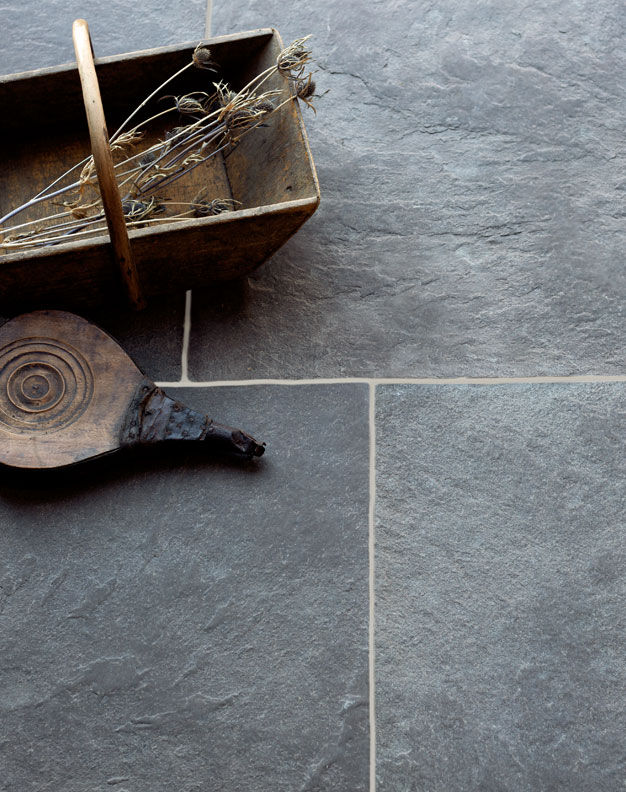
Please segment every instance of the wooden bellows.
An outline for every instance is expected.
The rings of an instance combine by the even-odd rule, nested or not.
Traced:
[[[264,446],[242,431],[224,426],[170,398],[142,373],[116,342],[102,330],[81,317],[63,311],[38,311],[16,317],[0,328],[0,464],[24,468],[53,468],[72,464],[126,447],[166,441],[202,441],[209,448],[250,458],[263,455]]]

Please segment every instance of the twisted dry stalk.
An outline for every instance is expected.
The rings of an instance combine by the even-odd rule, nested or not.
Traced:
[[[297,97],[314,110],[315,83],[305,69],[311,58],[307,37],[296,40],[281,52],[273,65],[255,77],[239,91],[233,91],[224,81],[212,82],[212,92],[196,91],[182,96],[160,95],[165,87],[186,70],[194,67],[217,72],[209,47],[199,44],[194,50],[191,61],[163,82],[138,105],[109,139],[127,227],[133,227],[213,215],[236,209],[240,202],[231,199],[207,195],[205,189],[188,202],[167,201],[167,205],[188,207],[165,217],[166,203],[156,192],[182,178],[221,152],[231,151],[244,136],[267,121],[287,103]],[[99,234],[107,229],[92,156],[87,157],[60,176],[26,203],[0,218],[0,247],[10,250],[35,248],[59,243],[72,238]],[[173,112],[190,118],[189,122],[168,131],[163,140],[138,151],[150,123]],[[63,209],[41,219],[8,226],[7,221],[30,208],[46,201]],[[150,101],[157,98],[174,100],[171,105],[128,129],[129,124]],[[286,83],[283,89],[260,91],[263,84],[276,73],[281,74]],[[80,168],[78,179],[62,187],[56,186]]]

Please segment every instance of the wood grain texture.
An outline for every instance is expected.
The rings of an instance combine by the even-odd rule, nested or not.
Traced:
[[[72,33],[87,120],[89,129],[92,153],[97,173],[100,191],[115,259],[127,291],[129,300],[133,308],[138,309],[145,307],[136,267],[134,263],[120,195],[116,179],[106,123],[95,67],[91,40],[87,21],[78,18],[73,25]]]
[[[18,467],[31,468],[59,467],[115,450],[119,445],[120,426],[129,404],[145,378],[115,341],[98,328],[78,316],[56,311],[39,311],[17,317],[0,328],[0,462]],[[40,393],[39,404],[31,393],[36,384]]]
[[[216,281],[232,280],[251,272],[277,250],[306,220],[315,208],[309,198],[255,209],[248,209],[195,220],[186,220],[161,226],[157,229],[139,229],[129,231],[135,260],[146,297],[194,288]],[[77,241],[53,248],[35,251],[30,254],[16,253],[0,258],[0,304],[12,312],[35,309],[43,305],[52,308],[78,308],[85,305],[120,304],[121,300],[117,274],[111,264],[107,237],[103,236],[86,243]]]

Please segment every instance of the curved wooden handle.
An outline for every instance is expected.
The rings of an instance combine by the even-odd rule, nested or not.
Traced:
[[[118,186],[116,180],[106,124],[94,62],[91,40],[87,21],[78,18],[73,24],[72,34],[89,130],[93,157],[98,178],[102,200],[114,254],[126,286],[131,304],[136,309],[142,309],[145,305],[141,292],[137,270],[134,264]]]

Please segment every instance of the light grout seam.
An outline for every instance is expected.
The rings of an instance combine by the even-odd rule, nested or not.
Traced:
[[[188,377],[188,364],[191,324],[191,314],[192,294],[192,290],[187,290],[185,294],[185,308],[181,357],[181,379],[176,385],[173,383],[167,383],[167,387],[184,386],[188,387],[192,385]]]
[[[369,624],[368,647],[369,693],[369,745],[370,749],[369,766],[369,792],[375,792],[376,788],[376,720],[375,683],[375,514],[376,492],[376,433],[375,410],[376,386],[373,382],[369,384],[369,498],[368,517],[369,591]]]
[[[185,317],[186,347],[183,341],[184,377],[177,381],[156,383],[161,387],[182,387],[199,388],[277,385],[286,386],[309,385],[359,384],[376,385],[462,385],[546,384],[607,383],[615,383],[626,382],[626,375],[587,375],[516,377],[467,377],[445,378],[375,378],[359,377],[292,379],[270,379],[192,381],[188,379],[188,375],[186,357],[188,353],[190,321]],[[189,307],[191,303],[191,293],[189,292]]]
[[[207,0],[206,6],[205,21],[205,25],[204,34],[205,38],[209,38],[211,34],[212,7],[212,0]]]

